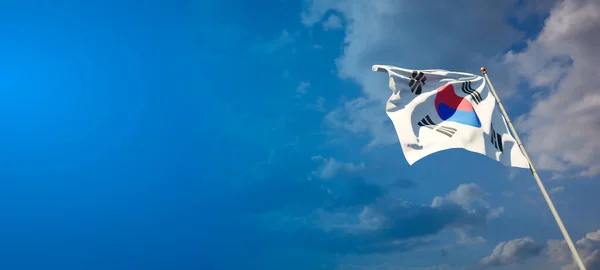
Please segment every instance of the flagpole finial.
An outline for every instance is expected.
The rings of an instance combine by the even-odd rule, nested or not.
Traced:
[[[486,74],[487,72],[486,73],[486,68],[485,67],[481,67],[480,70],[482,73],[482,74]]]

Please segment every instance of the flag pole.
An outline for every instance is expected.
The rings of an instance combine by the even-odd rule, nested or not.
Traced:
[[[529,157],[514,127],[495,90],[489,78],[485,67],[481,67],[480,71],[482,72],[494,98],[495,98],[500,110],[506,121],[520,149],[530,166],[530,169],[536,181],[538,186],[542,193],[563,235],[575,261],[581,270],[587,270],[577,251],[575,246],[572,241],[547,191],[542,182]]]

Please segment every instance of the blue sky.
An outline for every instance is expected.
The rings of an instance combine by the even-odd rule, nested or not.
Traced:
[[[345,0],[300,1],[282,0],[252,2],[230,0],[217,2],[193,1],[118,1],[0,2],[0,116],[0,159],[0,268],[5,269],[358,269],[573,269],[559,231],[528,170],[511,169],[482,156],[457,149],[436,154],[408,167],[383,106],[390,93],[385,76],[371,71],[372,64],[387,64],[417,69],[438,68],[476,73],[485,64],[521,134],[572,236],[591,270],[600,268],[600,217],[598,210],[600,144],[596,138],[600,111],[596,46],[600,44],[600,5],[592,1],[455,1],[451,3],[392,1],[365,2]],[[474,169],[460,167],[467,161]]]

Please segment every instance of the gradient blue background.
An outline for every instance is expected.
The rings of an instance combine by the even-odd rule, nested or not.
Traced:
[[[487,202],[507,208],[505,216],[487,225],[482,233],[489,242],[447,255],[438,248],[402,258],[399,264],[422,265],[440,261],[453,265],[469,264],[490,253],[498,242],[528,235],[541,239],[560,238],[556,225],[546,216],[545,223],[529,216],[547,211],[542,204],[535,208],[521,207],[524,201],[510,201],[501,195],[506,189],[525,190],[534,184],[527,173],[519,173],[518,181],[507,183],[510,170],[487,159],[465,152],[442,153],[408,168],[397,143],[373,152],[360,152],[370,139],[366,135],[330,132],[321,124],[326,114],[362,93],[354,81],[335,76],[336,59],[343,50],[344,32],[307,31],[299,17],[306,4],[298,1],[108,1],[0,1],[0,269],[40,269],[83,270],[106,269],[266,269],[337,269],[341,262],[365,266],[394,261],[360,249],[361,245],[390,235],[401,238],[437,234],[459,209],[440,215],[420,207],[455,189],[460,183],[475,182],[491,194]],[[375,235],[350,237],[338,230],[329,231],[310,226],[326,219],[301,220],[319,209],[339,213],[369,205],[390,192],[416,205],[412,226]],[[355,165],[367,160],[367,175],[335,174],[337,180],[315,181],[320,159],[316,156],[333,157]],[[519,25],[528,38],[539,32],[543,18]],[[595,228],[595,220],[579,225],[570,224],[576,239]],[[301,80],[311,80],[309,93],[299,98],[296,88]],[[456,241],[452,232],[434,241],[441,246]],[[364,179],[390,179],[395,189]],[[467,175],[460,167],[461,160],[473,162]],[[572,211],[564,216],[568,219],[591,215]],[[591,187],[574,184],[573,189],[584,192]],[[313,40],[318,40],[324,48],[316,51]],[[410,245],[394,251],[401,253],[412,249]],[[592,196],[581,195],[585,205]]]

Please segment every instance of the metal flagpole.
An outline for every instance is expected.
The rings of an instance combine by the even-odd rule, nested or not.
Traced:
[[[488,84],[492,94],[496,100],[502,114],[507,122],[510,129],[513,134],[518,145],[521,151],[528,162],[530,166],[530,169],[556,221],[569,247],[574,259],[578,265],[581,270],[587,270],[577,251],[575,246],[572,241],[557,211],[542,182],[529,157],[514,127],[503,106],[501,101],[498,96],[487,74],[485,67],[481,67],[481,71],[485,78]]]

